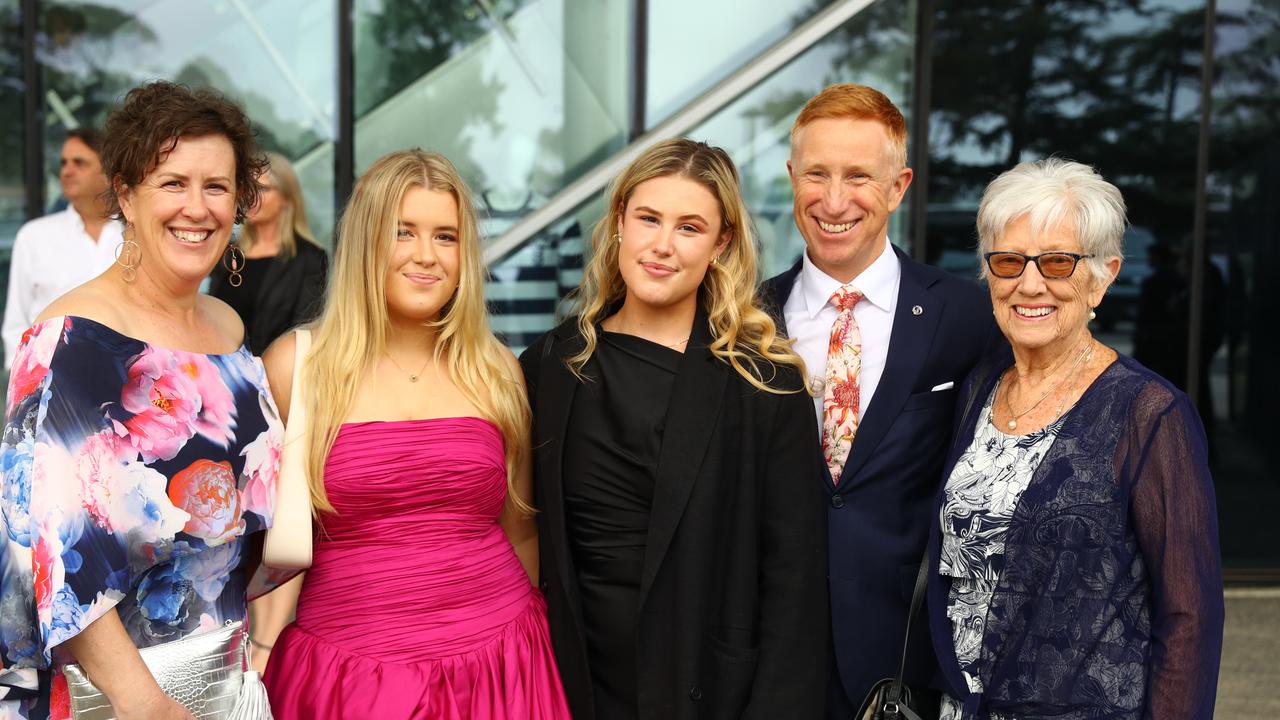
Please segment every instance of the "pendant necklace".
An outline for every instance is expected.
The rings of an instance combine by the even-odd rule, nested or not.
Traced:
[[[401,366],[395,360],[389,353],[384,351],[384,353],[397,369],[409,376],[409,381],[416,383],[422,373],[430,362],[432,358],[429,356],[417,373],[410,373]]]
[[[1093,347],[1092,337],[1085,340],[1085,347],[1077,357],[1071,368],[1059,382],[1042,395],[1035,403],[1025,410],[1019,413],[1014,413],[1010,399],[1012,388],[1011,386],[1006,389],[1005,400],[1006,409],[1011,417],[1006,424],[1007,428],[1012,431],[1017,429],[1017,421],[1021,418],[1035,409],[1048,397],[1058,390],[1070,379],[1074,376],[1076,370],[1091,356]],[[1058,415],[1060,416],[1064,405],[1060,403],[1058,407]]]

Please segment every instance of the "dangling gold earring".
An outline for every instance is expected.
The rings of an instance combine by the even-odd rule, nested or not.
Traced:
[[[245,262],[245,257],[242,251],[233,243],[228,243],[223,259],[223,267],[229,273],[228,282],[231,287],[236,288],[240,287],[242,283],[242,278],[240,271]]]
[[[620,244],[622,241],[622,237],[620,233],[614,233],[616,234],[612,237],[616,242]]]
[[[132,283],[136,278],[136,271],[140,263],[141,253],[140,245],[131,238],[133,225],[126,222],[121,242],[117,247],[115,253],[115,263],[121,267],[123,279],[128,283]]]

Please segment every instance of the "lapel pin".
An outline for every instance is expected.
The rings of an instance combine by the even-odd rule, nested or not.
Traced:
[[[914,305],[911,310],[913,315],[918,316],[922,315],[924,310],[923,310],[922,306],[918,305]]]

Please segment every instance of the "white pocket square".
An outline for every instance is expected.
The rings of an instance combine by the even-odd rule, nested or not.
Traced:
[[[955,386],[953,381],[949,381],[938,385],[931,388],[931,392],[936,392],[951,389]]]

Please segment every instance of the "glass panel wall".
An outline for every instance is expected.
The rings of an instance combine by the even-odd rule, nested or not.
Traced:
[[[646,127],[651,127],[668,117],[685,104],[750,61],[764,49],[788,35],[799,23],[815,14],[834,0],[814,0],[810,2],[779,2],[775,0],[740,0],[734,3],[714,2],[689,2],[685,0],[647,0],[648,20],[646,30],[650,50],[647,54],[645,114]]]
[[[15,237],[27,214],[24,177],[25,124],[23,114],[25,85],[24,81],[22,17],[19,0],[0,0],[0,316],[2,316],[7,299],[9,269]],[[8,371],[0,366],[0,380],[7,390]]]
[[[7,281],[13,243],[18,229],[26,217],[26,205],[24,175],[24,133],[23,100],[24,91],[22,53],[22,23],[19,0],[0,0],[0,315],[2,315],[7,293]]]
[[[108,111],[129,88],[151,79],[169,79],[195,87],[213,87],[241,103],[258,129],[261,146],[295,160],[312,224],[322,242],[328,242],[333,220],[333,165],[309,159],[315,149],[335,137],[336,97],[336,9],[333,3],[316,3],[305,0],[215,0],[199,3],[145,0],[100,0],[96,3],[41,0],[38,50],[47,118],[44,147],[48,197],[55,205],[60,198],[56,175],[58,153],[67,130],[84,125],[101,125]]]
[[[453,161],[484,206],[486,235],[492,236],[537,207],[588,168],[624,146],[629,131],[630,73],[629,2],[600,3],[593,0],[522,0],[450,3],[427,0],[396,2],[358,0],[355,14],[356,166],[359,171],[387,152],[415,146],[443,153]]]
[[[783,271],[799,257],[804,245],[793,221],[790,183],[787,170],[790,125],[807,99],[832,82],[870,83],[886,92],[911,120],[915,3],[883,0],[863,11],[829,36],[689,133],[690,137],[724,147],[732,155],[741,172],[744,196],[753,216],[761,252],[761,278]],[[570,213],[493,267],[487,293],[494,315],[494,327],[517,352],[548,329],[570,309],[560,306],[560,298],[579,284],[591,230],[603,214],[603,193]],[[898,212],[890,226],[891,239],[898,244],[906,243],[906,213]]]
[[[1280,551],[1272,509],[1280,505],[1280,482],[1266,449],[1278,429],[1275,410],[1280,401],[1280,380],[1275,371],[1280,339],[1275,330],[1274,309],[1280,306],[1280,119],[1280,5],[1262,0],[1218,0],[1210,164],[1207,255],[1204,259],[1203,326],[1200,335],[1200,407],[1211,439],[1211,462],[1217,486],[1224,560],[1230,574],[1249,575],[1264,568],[1272,581],[1280,570]]]
[[[927,261],[969,278],[977,275],[975,216],[981,192],[994,176],[1020,162],[1057,154],[1095,166],[1124,193],[1132,226],[1125,237],[1126,262],[1099,309],[1095,330],[1107,344],[1144,362],[1174,380],[1186,371],[1157,365],[1163,360],[1185,355],[1171,327],[1139,312],[1141,284],[1165,258],[1185,256],[1193,221],[1204,3],[1181,0],[1157,0],[1138,5],[1122,0],[1070,0],[1049,4],[1032,2],[992,3],[938,0],[934,22],[929,204],[926,235]]]

